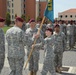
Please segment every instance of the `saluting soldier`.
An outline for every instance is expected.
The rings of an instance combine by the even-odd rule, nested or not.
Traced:
[[[17,17],[15,21],[15,23],[14,27],[13,27],[8,30],[7,30],[6,34],[6,38],[8,45],[8,59],[11,71],[9,75],[22,75],[22,71],[24,63],[24,59],[25,53],[24,48],[26,41],[25,34],[23,30],[21,29],[23,24],[23,19],[19,17]]]
[[[57,25],[55,25],[54,30],[55,30],[53,35],[55,39],[55,51],[54,49],[55,57],[55,67],[57,72],[61,73],[62,64],[63,52],[65,51],[66,47],[66,41],[65,34],[62,32],[60,32],[60,27],[57,23]]]
[[[5,40],[4,33],[2,29],[2,28],[4,25],[5,19],[4,19],[0,17],[0,74],[1,72],[1,71],[4,65],[5,53]]]
[[[39,46],[36,45],[34,48],[34,50],[30,59],[29,63],[29,67],[30,75],[36,75],[38,70],[39,56],[40,53],[39,52],[40,49]],[[40,43],[42,40],[43,36],[38,37],[40,38],[37,37],[40,35],[36,35],[38,31],[37,27],[36,29],[36,24],[34,19],[32,19],[29,21],[30,25],[30,29],[29,27],[26,31],[26,33],[28,37],[28,39],[32,40],[32,41],[36,38],[39,38],[37,40],[36,43]],[[34,42],[32,42],[28,41],[28,45],[26,46],[27,50],[27,56],[28,56],[32,47],[33,43]]]

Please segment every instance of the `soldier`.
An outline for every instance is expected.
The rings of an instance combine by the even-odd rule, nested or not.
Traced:
[[[63,23],[65,22],[60,20],[59,22],[60,28],[60,30],[62,33],[63,31],[66,36],[66,25]]]
[[[57,72],[61,73],[62,64],[63,52],[64,52],[66,48],[66,44],[65,35],[63,32],[60,32],[60,26],[59,25],[55,25],[54,31],[55,29],[55,31],[53,35],[55,39],[55,49],[54,54],[55,52],[55,67]]]
[[[75,26],[74,26],[72,21],[70,21],[70,22],[67,26],[67,39],[69,43],[69,49],[72,49],[74,46],[74,38],[75,30]]]
[[[50,20],[46,27],[48,28],[52,28],[54,31],[54,26],[52,22]]]
[[[22,30],[25,32],[27,28],[26,27],[26,23],[25,20],[22,26]]]
[[[22,30],[21,28],[22,28],[23,23],[23,19],[19,17],[17,17],[15,21],[15,26],[9,29],[6,33],[6,38],[8,45],[8,59],[11,70],[11,73],[8,75],[22,75],[22,71],[24,63],[24,59],[25,53],[24,48],[26,41],[25,34]]]
[[[0,74],[2,69],[3,68],[5,56],[5,39],[3,30],[1,29],[4,25],[5,19],[4,19],[0,17]]]
[[[41,33],[45,38],[45,34],[44,36],[45,32],[44,34],[46,28],[46,24],[43,24],[41,32]],[[41,23],[42,19],[40,18],[37,23],[36,26],[38,28],[39,28]]]
[[[53,35],[52,37],[53,31],[51,28],[47,28],[45,32],[46,36],[47,36],[42,43],[44,44],[44,49],[46,52],[46,56],[44,60],[43,67],[41,74],[43,75],[47,75],[48,71],[49,73],[50,71],[51,75],[56,75],[54,63],[54,55],[55,57],[54,50],[54,41],[55,43],[54,39]]]
[[[36,74],[38,70],[39,56],[40,53],[39,52],[40,48],[39,47],[35,47],[29,62],[29,67],[30,75],[36,75]],[[37,35],[36,35],[38,31],[37,27],[36,29],[36,24],[34,19],[32,19],[29,21],[30,25],[30,29],[29,27],[26,31],[27,36],[28,34],[28,39],[29,39],[33,40],[31,39],[35,37],[36,38],[39,36]],[[27,56],[28,56],[32,47],[33,42],[27,41],[30,43],[26,46],[27,50]],[[40,43],[41,42],[43,37],[41,36],[37,39],[36,43]]]

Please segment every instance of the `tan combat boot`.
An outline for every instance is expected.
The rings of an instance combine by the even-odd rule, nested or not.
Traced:
[[[61,73],[61,71],[60,66],[59,68],[58,66],[56,71],[59,73]]]
[[[31,70],[29,75],[33,75],[33,70],[32,72]]]
[[[33,75],[36,75],[38,73],[35,71],[34,70]]]

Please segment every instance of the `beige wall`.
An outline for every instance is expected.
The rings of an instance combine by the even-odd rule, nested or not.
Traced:
[[[22,2],[23,4],[23,0],[14,0],[14,15],[17,14],[17,16],[21,17],[22,13],[23,15],[23,9],[22,11],[23,7],[22,9],[23,5]]]
[[[15,19],[15,14],[17,14],[17,16],[21,17],[21,16],[23,13],[23,0],[12,0],[14,1],[10,0],[6,0],[9,1],[10,5],[10,6],[11,7],[7,6],[7,10],[10,10],[11,20],[12,21],[16,20]],[[13,8],[12,6],[13,3]]]
[[[70,13],[58,13],[58,18],[61,20],[76,20],[76,13],[72,13],[68,12]],[[60,18],[61,14],[63,16],[64,17]],[[68,15],[67,16],[67,17],[64,16]],[[73,15],[72,16],[72,17],[69,16]]]
[[[36,20],[39,15],[39,1],[36,1]]]

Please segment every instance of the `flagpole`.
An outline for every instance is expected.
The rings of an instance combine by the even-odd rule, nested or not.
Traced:
[[[33,44],[34,45],[31,50],[30,53],[26,62],[26,64],[24,64],[24,68],[25,70],[27,66],[32,54],[34,50],[34,47],[36,43],[37,39],[36,38]],[[37,33],[40,34],[40,32],[42,28],[45,18],[45,16],[44,16],[40,25],[40,27]]]

